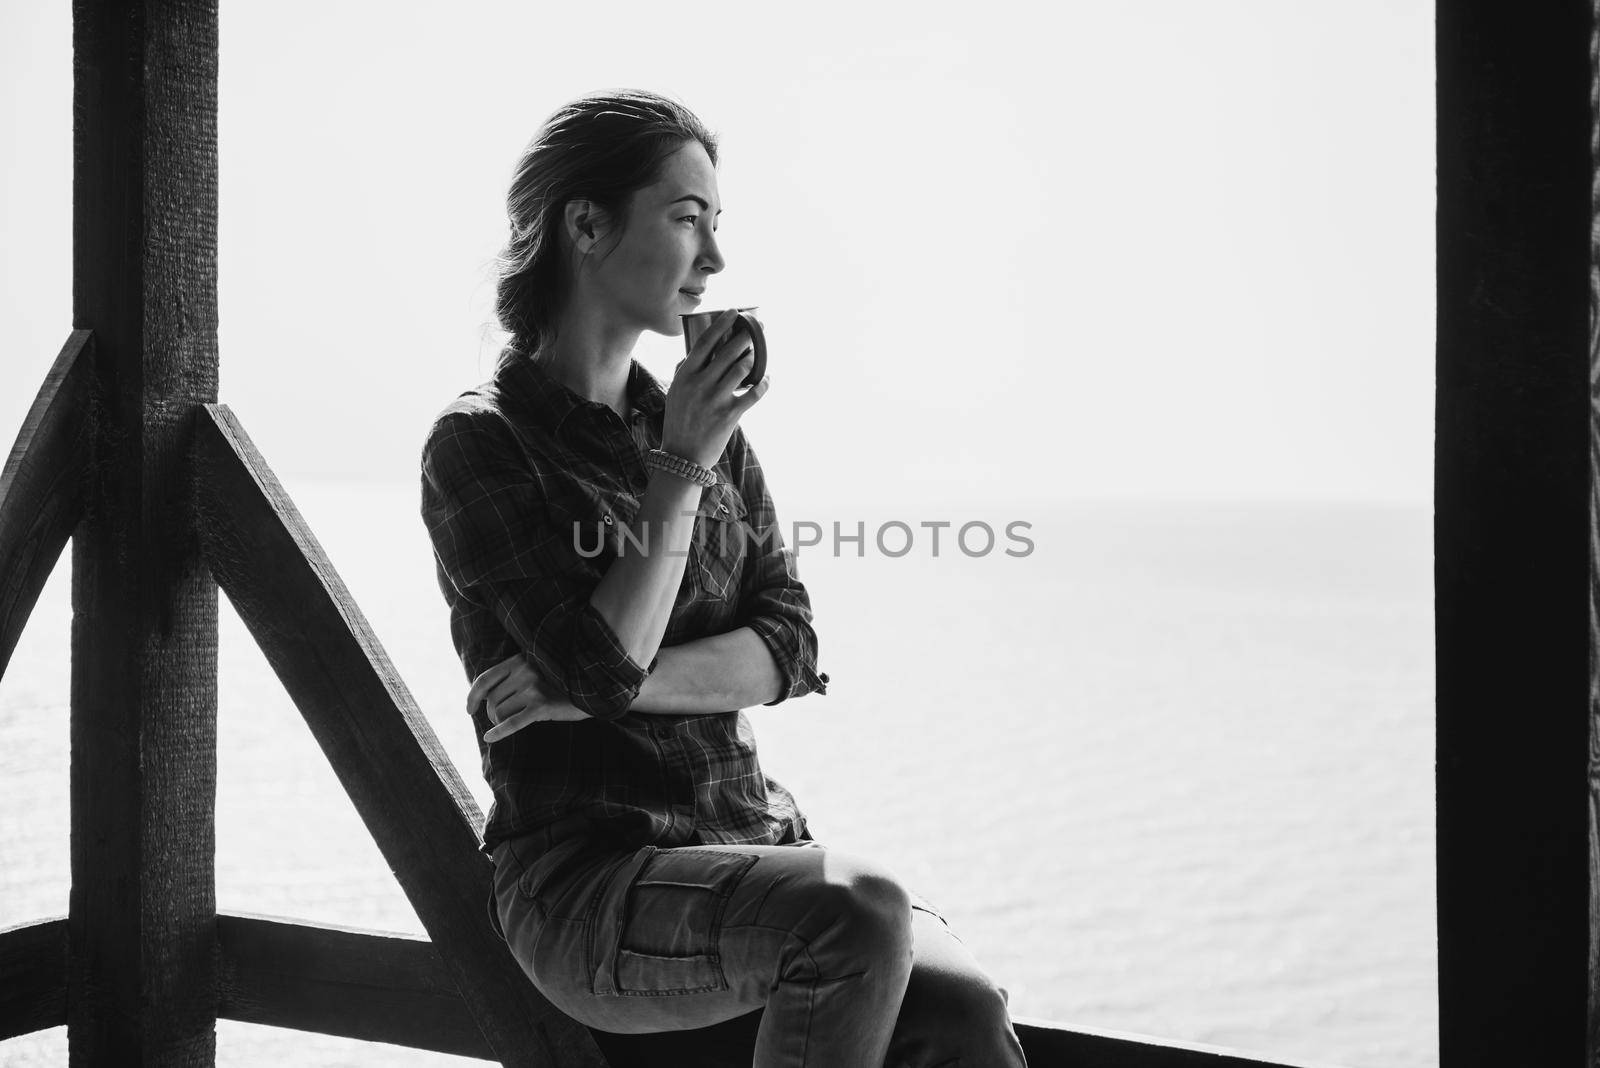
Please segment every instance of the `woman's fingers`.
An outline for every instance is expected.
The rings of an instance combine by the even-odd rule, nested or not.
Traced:
[[[487,698],[492,709],[498,707],[515,695],[531,689],[541,691],[540,677],[536,671],[525,666],[519,666],[508,673],[506,677],[488,691]]]
[[[498,723],[485,733],[483,737],[486,742],[492,742],[497,741],[538,720],[537,710],[529,709],[517,713]]]
[[[714,369],[720,366],[724,375],[729,365],[736,363],[748,353],[753,356],[754,340],[746,329],[729,331],[718,345],[708,364],[708,368]]]
[[[482,736],[487,743],[497,741],[531,724],[541,722],[575,722],[589,717],[567,701],[535,705],[531,707],[520,708],[492,727]]]
[[[528,704],[529,700],[511,701],[517,694],[527,694],[533,697],[544,696],[547,692],[542,676],[527,661],[523,654],[518,653],[484,671],[475,679],[467,697],[469,714],[486,701],[488,714],[493,723],[511,711]]]
[[[549,701],[554,694],[538,670],[527,663],[525,658],[519,656],[518,661],[499,682],[489,689],[486,695],[489,716],[492,722],[498,722],[522,708]]]
[[[718,382],[719,390],[724,394],[732,393],[749,374],[754,362],[754,349],[752,345],[745,349],[741,355],[726,366]]]
[[[721,313],[695,342],[686,357],[692,369],[703,367],[716,349],[722,342],[731,324],[737,320],[738,309],[727,309]]]
[[[487,669],[478,675],[469,690],[467,705],[469,712],[488,696],[489,691],[502,680],[521,659],[521,654],[516,654]]]
[[[745,393],[734,398],[735,404],[739,406],[742,411],[752,406],[763,397],[770,387],[770,373],[763,375],[762,379],[748,389]]]

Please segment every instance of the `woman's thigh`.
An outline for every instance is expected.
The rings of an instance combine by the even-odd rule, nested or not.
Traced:
[[[763,1008],[787,956],[829,921],[828,890],[888,874],[869,861],[820,847],[715,845],[605,853],[560,850],[526,868],[497,853],[496,895],[507,939],[515,956],[545,996],[570,1016],[598,1030],[624,1035],[711,1027]],[[888,1065],[943,1064],[959,1058],[971,1063],[1013,1065],[1024,1063],[1009,1021],[1004,995],[931,905],[913,892],[910,926],[914,941],[911,973],[894,1027]]]
[[[649,846],[626,852],[580,852],[536,861],[525,868],[497,852],[496,898],[507,941],[520,964],[544,995],[561,1010],[592,1028],[626,1034],[706,1027],[762,1008],[786,953],[823,923],[826,891],[875,870],[871,863],[826,849],[785,846],[706,845],[663,849]]]

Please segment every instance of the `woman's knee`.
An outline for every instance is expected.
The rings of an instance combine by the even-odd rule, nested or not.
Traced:
[[[913,950],[912,913],[909,894],[900,882],[885,869],[867,863],[830,859],[828,875],[814,890],[813,907],[819,926],[832,933],[834,943],[854,957],[863,958],[909,972]]]

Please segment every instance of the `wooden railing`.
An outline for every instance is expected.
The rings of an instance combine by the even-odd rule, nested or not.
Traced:
[[[480,850],[481,812],[336,571],[274,474],[227,405],[195,404],[188,443],[195,527],[202,558],[287,689],[429,934],[427,939],[329,927],[276,917],[216,915],[214,932],[217,966],[215,1016],[546,1068],[606,1068],[595,1037],[611,1049],[612,1064],[695,1064],[681,1048],[668,1059],[652,1054],[652,1046],[685,1045],[685,1036],[595,1036],[554,1009],[538,994],[488,923],[486,909],[493,867]],[[0,602],[1,638],[9,651],[81,512],[81,485],[92,426],[91,334],[74,332],[45,380],[0,479],[0,573],[12,577]],[[57,918],[0,931],[0,1039],[67,1023],[73,948],[69,918]],[[1017,1027],[1034,1065],[1261,1066],[1274,1064],[1232,1052],[1025,1021]]]

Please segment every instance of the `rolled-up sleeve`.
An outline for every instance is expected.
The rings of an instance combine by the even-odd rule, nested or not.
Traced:
[[[738,623],[751,628],[766,643],[784,680],[779,696],[766,706],[811,693],[826,694],[829,676],[818,670],[818,644],[809,596],[798,576],[796,554],[783,540],[775,508],[760,463],[740,427],[730,441],[730,454],[747,510],[747,554],[742,573]]]
[[[615,719],[626,713],[655,662],[644,668],[633,660],[608,622],[589,601],[602,576],[598,563],[577,552],[570,523],[554,516],[537,471],[497,417],[456,411],[442,416],[430,430],[422,456],[422,510],[440,571],[462,597],[490,612],[543,677],[565,693],[575,707],[598,719]]]

